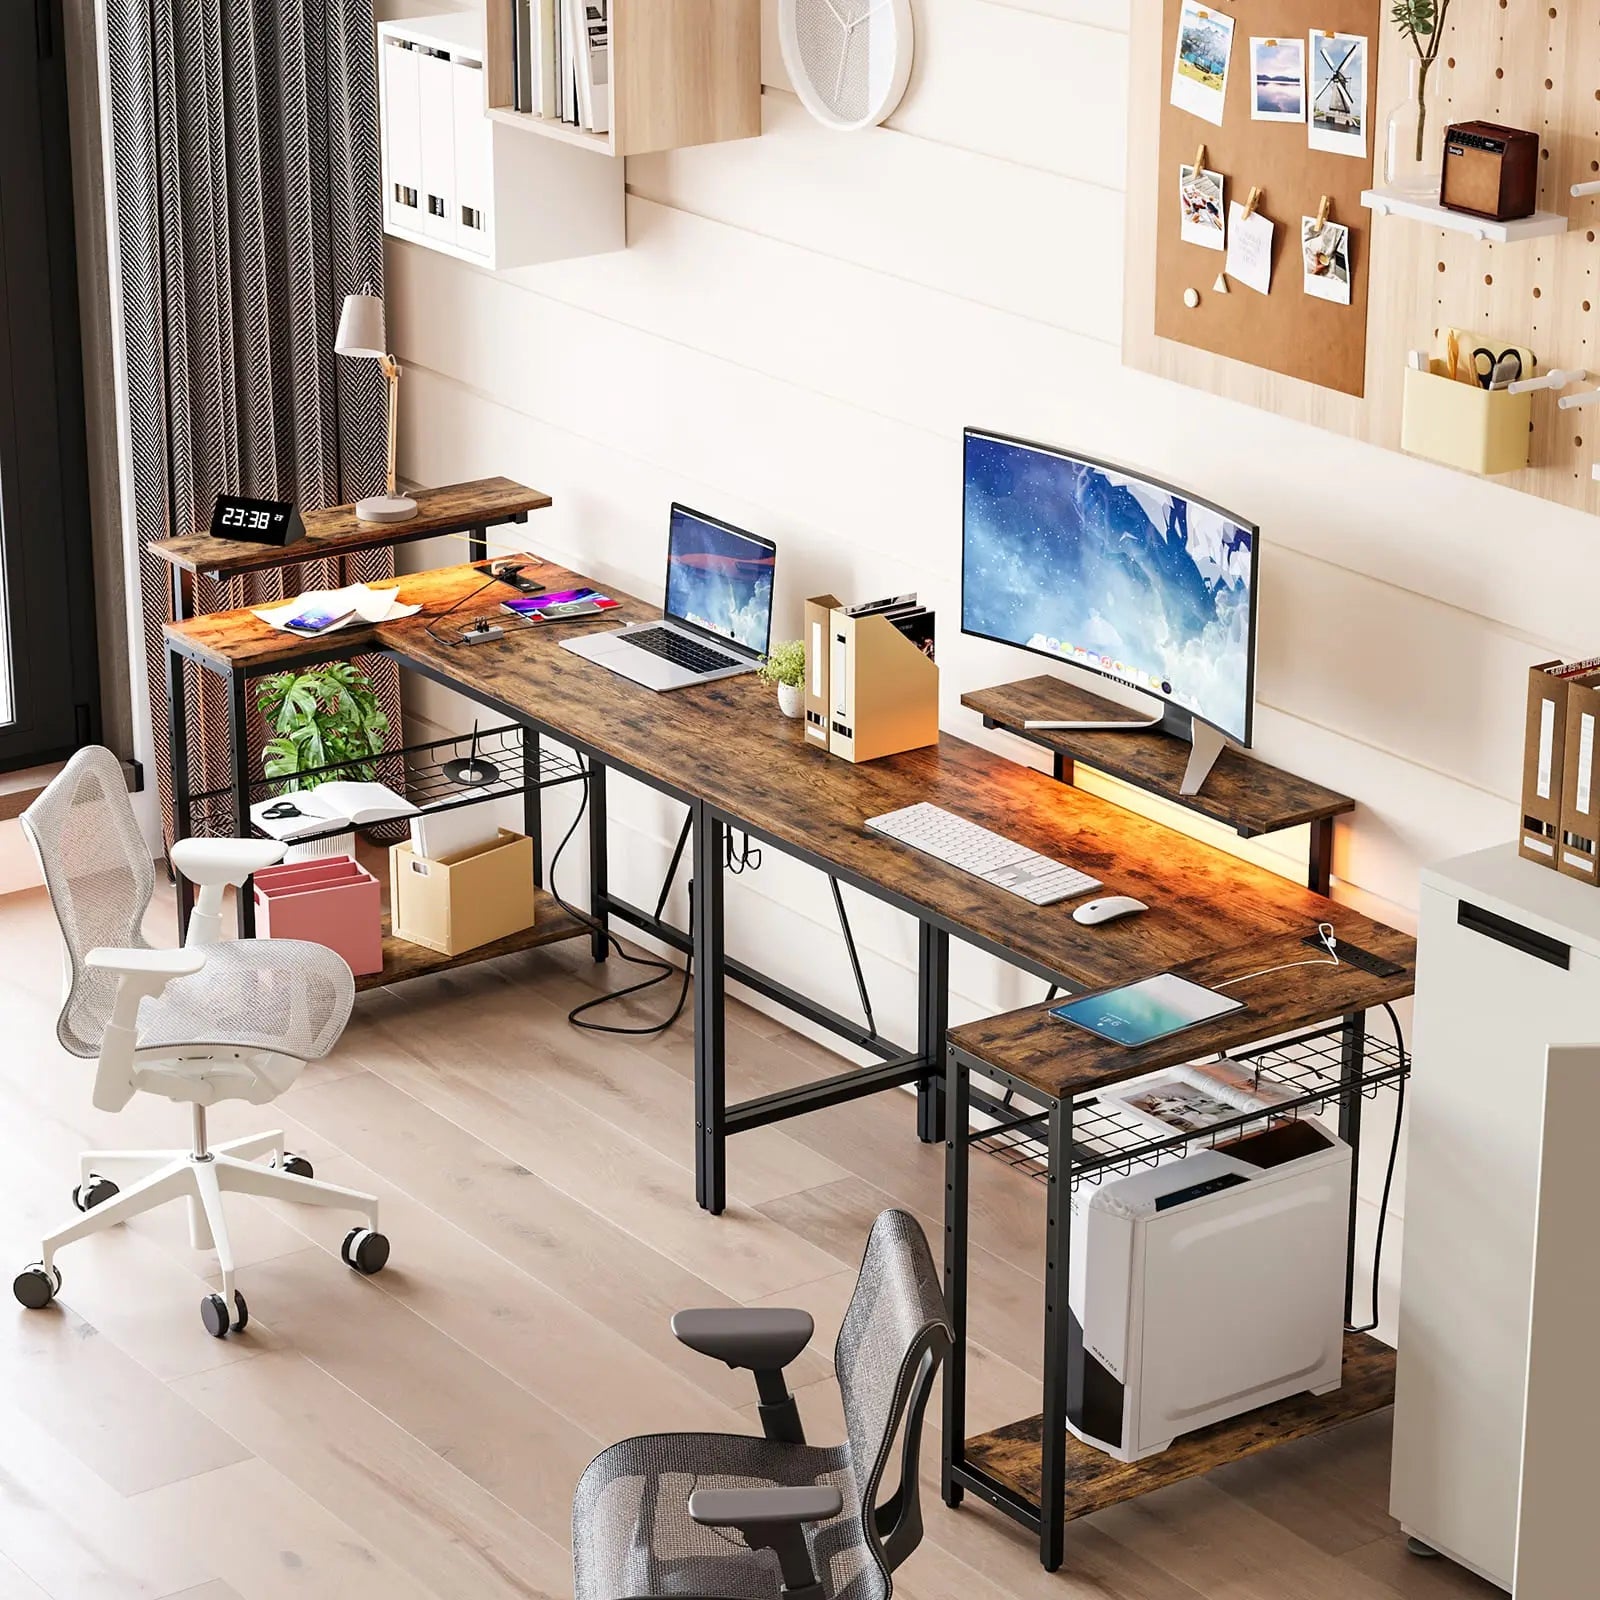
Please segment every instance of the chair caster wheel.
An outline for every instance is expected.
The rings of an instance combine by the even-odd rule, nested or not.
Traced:
[[[86,1212],[116,1196],[121,1191],[116,1183],[97,1174],[90,1174],[87,1182],[74,1188],[72,1197],[75,1207],[81,1212]]]
[[[290,1152],[284,1152],[281,1158],[275,1156],[270,1164],[272,1168],[306,1179],[314,1178],[314,1169],[312,1163],[304,1157]]]
[[[373,1275],[382,1270],[389,1258],[390,1248],[386,1235],[358,1226],[351,1229],[341,1245],[341,1255],[346,1264],[364,1275]]]
[[[47,1270],[39,1263],[34,1263],[22,1271],[14,1280],[13,1289],[15,1297],[22,1306],[31,1310],[43,1309],[51,1303],[59,1292],[62,1280],[59,1270],[53,1266]]]
[[[1435,1560],[1440,1559],[1440,1552],[1414,1536],[1407,1536],[1405,1542],[1407,1552],[1414,1557],[1425,1560]]]
[[[241,1332],[248,1325],[248,1308],[241,1293],[234,1291],[235,1315],[230,1318],[226,1302],[220,1294],[213,1293],[202,1299],[201,1310],[202,1320],[209,1334],[217,1338],[225,1338],[229,1332]]]

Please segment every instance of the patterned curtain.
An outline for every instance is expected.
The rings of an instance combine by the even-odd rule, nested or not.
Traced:
[[[140,544],[207,526],[219,492],[293,500],[304,510],[353,501],[384,486],[385,397],[376,361],[336,358],[332,345],[343,296],[370,283],[381,294],[383,270],[375,31],[372,0],[107,0],[106,19],[116,210],[131,419],[133,489]],[[227,581],[200,579],[188,603],[196,613],[291,596],[305,589],[388,576],[393,557],[378,551],[354,558],[308,562]],[[226,702],[216,679],[189,668],[190,761],[199,788],[227,786]],[[171,569],[145,551],[141,575],[156,744],[166,738],[167,703],[160,629],[169,614]],[[391,662],[364,660],[397,733],[400,725],[397,676]],[[230,810],[196,817],[210,832],[239,825]],[[169,831],[172,799],[163,765],[161,799]]]

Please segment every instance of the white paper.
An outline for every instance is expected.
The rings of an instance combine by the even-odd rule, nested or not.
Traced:
[[[319,637],[359,623],[363,625],[412,616],[421,610],[420,604],[405,605],[398,602],[398,588],[372,589],[360,583],[340,589],[309,591],[288,602],[272,607],[254,609],[253,615],[279,631],[296,631],[284,628],[287,622],[309,610],[318,609],[337,614],[350,611],[350,616],[315,635]]]
[[[1553,748],[1555,704],[1551,698],[1541,699],[1540,710],[1540,725],[1537,776],[1537,794],[1540,799],[1551,799],[1553,776]]]
[[[1197,172],[1191,164],[1180,164],[1179,175],[1180,234],[1183,241],[1219,251],[1225,248],[1224,174],[1203,168]]]
[[[1301,237],[1304,292],[1309,296],[1345,306],[1351,304],[1351,270],[1348,228],[1330,220],[1318,228],[1316,217],[1303,217],[1301,221]]]
[[[1298,38],[1273,38],[1251,37],[1250,42],[1252,120],[1298,123],[1305,121],[1305,41]]]
[[[1591,812],[1591,789],[1595,726],[1594,714],[1583,713],[1580,718],[1580,735],[1578,761],[1578,782],[1576,800],[1577,809],[1586,816]]]
[[[1195,0],[1182,0],[1171,84],[1171,104],[1220,126],[1223,122],[1226,85],[1234,27],[1233,19]]]
[[[1367,156],[1367,106],[1368,102],[1367,37],[1312,29],[1308,41],[1309,108],[1308,141],[1310,149],[1362,158]]]
[[[1229,205],[1228,244],[1225,270],[1230,277],[1262,294],[1269,294],[1272,270],[1273,222],[1258,210],[1246,219],[1242,205],[1235,201]]]

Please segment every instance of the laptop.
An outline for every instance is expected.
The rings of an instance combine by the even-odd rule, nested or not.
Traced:
[[[664,613],[661,622],[631,624],[623,629],[561,640],[563,648],[655,691],[670,691],[752,671],[769,647],[776,544],[674,502],[671,508]]]

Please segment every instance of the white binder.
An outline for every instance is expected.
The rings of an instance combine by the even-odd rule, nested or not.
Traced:
[[[383,88],[385,111],[382,121],[384,135],[385,213],[389,225],[404,232],[422,232],[422,190],[418,72],[419,52],[407,42],[387,38],[383,49]]]
[[[464,250],[489,258],[493,247],[493,210],[492,131],[485,107],[483,65],[470,57],[458,55],[452,63],[456,198],[455,211],[455,242]]]
[[[418,87],[423,203],[422,232],[427,236],[451,244],[456,244],[456,212],[454,78],[452,62],[446,53],[426,47],[414,52],[418,57]]]

